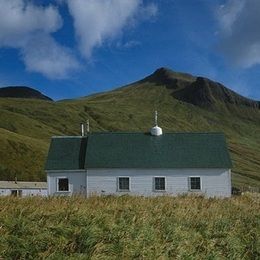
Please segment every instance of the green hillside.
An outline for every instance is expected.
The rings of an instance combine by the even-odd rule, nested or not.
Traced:
[[[18,179],[31,180],[44,180],[43,166],[47,153],[49,143],[51,135],[78,135],[80,131],[79,124],[89,119],[91,131],[148,131],[153,123],[153,111],[158,109],[159,117],[159,123],[164,132],[207,131],[223,131],[226,135],[234,165],[233,172],[233,185],[238,186],[260,186],[260,115],[259,102],[244,98],[218,83],[200,77],[196,78],[188,74],[178,73],[162,68],[146,78],[130,85],[112,91],[78,99],[54,102],[41,100],[6,98],[0,98],[0,144],[1,148],[0,155],[0,178],[5,179],[9,176],[17,175]]]

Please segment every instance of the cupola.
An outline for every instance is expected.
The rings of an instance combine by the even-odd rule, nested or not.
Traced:
[[[161,129],[158,125],[157,119],[158,115],[157,111],[155,111],[155,126],[150,129],[150,134],[154,136],[158,136],[162,135],[162,127]]]

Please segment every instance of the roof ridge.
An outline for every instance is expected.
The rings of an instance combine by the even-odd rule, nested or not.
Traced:
[[[225,134],[222,132],[164,132],[163,135],[172,134]],[[89,135],[96,134],[150,134],[150,132],[91,132],[93,133],[89,133]]]
[[[130,135],[128,134],[135,135],[148,135],[151,133],[149,132],[111,132],[105,131],[107,132],[96,132],[88,133],[88,135],[84,136],[52,136],[53,140],[55,138],[59,139],[60,138],[69,138],[67,139],[74,138],[79,139],[83,138],[87,138],[88,136],[95,135]],[[222,132],[164,132],[163,135],[176,135],[180,134],[193,135],[217,135],[215,134],[221,135],[219,134],[224,135],[224,133]]]
[[[85,138],[88,136],[52,136],[52,138]]]

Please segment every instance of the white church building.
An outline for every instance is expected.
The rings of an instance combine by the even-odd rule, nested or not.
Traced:
[[[87,196],[96,195],[120,195],[124,194],[148,196],[189,194],[201,194],[207,197],[231,197],[231,169],[232,165],[224,135],[220,133],[163,133],[161,128],[157,124],[157,116],[156,114],[155,125],[148,133],[125,133],[113,132],[91,133],[80,136],[60,136],[52,137],[45,169],[47,174],[48,195],[66,195],[81,194]]]

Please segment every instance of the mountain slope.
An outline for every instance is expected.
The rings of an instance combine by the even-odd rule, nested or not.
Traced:
[[[143,83],[148,82],[153,83],[160,86],[164,85],[168,88],[173,90],[173,95],[176,99],[206,108],[212,105],[217,105],[218,102],[222,102],[226,104],[234,104],[240,106],[247,106],[253,108],[260,108],[259,101],[255,101],[244,97],[229,89],[223,85],[206,78],[200,77],[195,77],[189,74],[183,73],[178,73],[174,72],[169,69],[165,68],[160,68],[154,72],[154,73],[143,80],[139,81],[139,83]]]
[[[52,101],[52,99],[44,95],[40,92],[32,88],[23,86],[11,86],[9,87],[4,87],[0,88],[0,97],[20,98],[39,99],[45,100]]]
[[[233,185],[238,186],[260,186],[260,133],[260,116],[259,103],[245,98],[223,86],[207,79],[197,78],[188,74],[174,72],[165,68],[161,68],[144,79],[112,91],[79,99],[51,102],[39,100],[13,99],[0,98],[0,127],[14,133],[18,133],[21,138],[32,138],[40,141],[43,153],[48,148],[50,135],[78,135],[80,131],[79,123],[89,119],[91,131],[148,131],[153,123],[153,113],[155,109],[159,111],[159,123],[164,132],[207,131],[220,131],[226,134],[234,165],[233,174]],[[0,165],[6,169],[11,169],[10,163],[1,155],[9,151],[10,147],[6,146],[5,151],[1,150],[0,159]],[[16,166],[15,170],[18,177],[25,171],[23,167]],[[36,158],[38,165],[43,165],[43,159]],[[31,175],[45,176],[39,174],[32,170]],[[30,147],[38,153],[36,147]],[[31,168],[28,161],[27,170]],[[199,95],[195,90],[199,88]],[[224,98],[226,94],[230,99]],[[194,94],[191,89],[195,89]]]
[[[206,107],[217,104],[218,102],[222,102],[226,104],[234,104],[240,106],[247,106],[253,108],[259,108],[259,102],[251,100],[240,95],[220,84],[204,78],[198,77],[192,84],[188,85],[184,88],[174,93],[174,97],[182,101],[190,103],[202,107]]]
[[[28,180],[33,181],[39,181],[45,179],[45,175],[42,170],[44,166],[45,157],[48,150],[48,143],[43,141],[42,140],[24,136],[14,133],[4,129],[0,128],[0,143],[1,151],[0,176],[2,180],[14,180],[16,176],[20,179]]]

